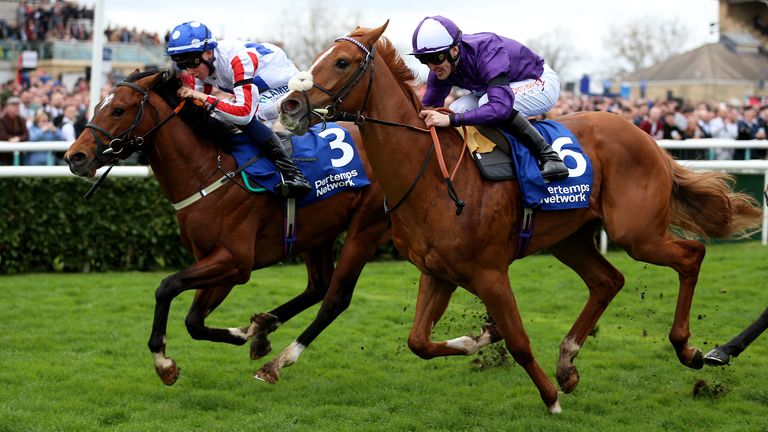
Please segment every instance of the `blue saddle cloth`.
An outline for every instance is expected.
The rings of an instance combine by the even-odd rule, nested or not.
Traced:
[[[534,122],[533,125],[560,155],[569,170],[569,178],[545,183],[541,175],[537,160],[524,145],[515,138],[502,129],[502,131],[510,142],[514,155],[513,159],[525,205],[531,208],[540,208],[544,210],[562,210],[584,208],[589,206],[593,175],[591,160],[583,151],[576,138],[566,127],[556,121],[547,120]]]
[[[335,123],[327,123],[327,128],[321,131],[319,126],[313,126],[304,136],[292,136],[293,158],[312,186],[312,190],[306,194],[297,198],[297,207],[304,207],[332,196],[343,191],[360,188],[370,184],[354,142],[347,129]],[[273,164],[264,156],[244,169],[249,180],[258,184],[270,192],[282,181]],[[245,134],[238,134],[231,137],[232,153],[239,167],[262,153],[250,141]]]

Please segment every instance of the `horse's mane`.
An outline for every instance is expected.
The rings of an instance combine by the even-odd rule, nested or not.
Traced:
[[[211,116],[206,109],[189,101],[177,115],[190,127],[196,136],[220,143],[226,143],[225,137],[232,135],[235,131],[234,127]],[[171,107],[176,107],[181,101],[177,94],[177,90],[181,87],[181,80],[167,68],[153,71],[135,72],[126,78],[127,82],[135,82],[147,77],[156,76],[149,89],[157,94]]]
[[[399,54],[393,44],[385,37],[380,37],[375,46],[377,55],[380,55],[398,81],[401,89],[409,99],[414,107],[420,110],[422,106],[421,102],[412,86],[416,79],[413,73]],[[363,36],[367,29],[359,28],[350,34],[350,37],[358,37]]]

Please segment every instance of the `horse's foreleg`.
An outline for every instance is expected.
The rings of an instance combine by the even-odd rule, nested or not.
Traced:
[[[757,320],[749,326],[743,331],[728,342],[712,350],[704,356],[704,362],[709,365],[714,366],[722,366],[728,364],[731,357],[736,357],[742,352],[759,336],[768,328],[768,308],[766,308]]]
[[[154,359],[155,367],[157,373],[166,385],[172,385],[176,381],[179,372],[174,360],[166,356],[166,331],[171,301],[182,292],[191,289],[204,289],[209,287],[226,285],[229,279],[232,286],[237,282],[239,272],[228,252],[222,250],[218,250],[204,259],[197,262],[188,268],[172,275],[163,280],[155,293],[156,301],[152,330],[148,345]],[[240,280],[244,276],[240,275]]]
[[[308,283],[306,288],[302,293],[267,313],[257,313],[251,319],[251,324],[248,332],[253,335],[250,351],[250,359],[255,360],[261,358],[271,352],[271,346],[268,335],[280,325],[322,300],[328,289],[334,272],[333,251],[334,241],[303,254],[308,274]]]
[[[472,289],[482,301],[496,323],[496,328],[504,339],[508,350],[518,364],[523,367],[539,391],[541,398],[550,413],[556,414],[561,412],[557,389],[544,372],[533,356],[528,338],[523,325],[515,299],[510,287],[506,271],[480,271],[475,274],[472,283]]]
[[[624,285],[624,276],[604,258],[597,249],[593,240],[594,232],[594,226],[586,226],[553,247],[551,251],[555,257],[575,271],[585,282],[589,290],[589,297],[581,312],[561,344],[556,376],[561,389],[566,393],[573,392],[579,381],[578,369],[573,365],[573,361],[578,354],[586,339],[612,300]]]
[[[459,355],[467,354],[466,350],[461,347],[449,347],[446,342],[434,343],[431,339],[431,332],[444,313],[449,303],[451,297],[457,286],[447,281],[440,280],[426,274],[422,273],[420,278],[418,295],[415,310],[414,323],[408,338],[408,345],[413,353],[424,359],[430,359],[438,356]]]
[[[366,263],[371,259],[379,245],[383,243],[389,236],[389,230],[385,223],[375,224],[368,223],[363,228],[356,224],[351,225],[339,260],[330,280],[330,286],[324,298],[323,303],[314,320],[300,336],[276,358],[262,366],[255,374],[255,378],[274,384],[278,381],[280,370],[295,363],[302,352],[343,312],[348,308],[359,277]],[[332,249],[324,258],[332,263]]]

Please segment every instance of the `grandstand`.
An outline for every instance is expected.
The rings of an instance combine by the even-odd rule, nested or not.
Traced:
[[[20,57],[24,51],[36,53],[36,68],[44,70],[51,76],[60,78],[68,88],[80,77],[89,77],[92,47],[91,35],[93,24],[93,12],[75,1],[18,1],[0,0],[0,82],[5,82],[16,77]],[[109,73],[116,78],[121,78],[136,69],[144,69],[166,65],[167,59],[164,55],[163,47],[158,38],[137,37],[121,38],[119,32],[124,29],[106,29],[114,33],[116,37],[108,39],[105,45],[105,73]],[[44,11],[42,23],[36,22],[30,25],[20,20],[31,20],[18,10],[21,6]]]

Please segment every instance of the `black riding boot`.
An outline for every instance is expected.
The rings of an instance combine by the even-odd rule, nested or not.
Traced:
[[[541,135],[524,116],[516,112],[504,123],[508,130],[525,145],[540,162],[540,169],[542,173],[542,177],[547,181],[567,178],[569,173],[568,169],[558,154],[544,139]]]
[[[273,133],[270,137],[261,143],[259,147],[264,154],[275,166],[282,175],[284,183],[278,186],[278,190],[284,197],[293,197],[300,196],[310,191],[312,187],[308,182],[306,178],[282,145],[279,138]]]

